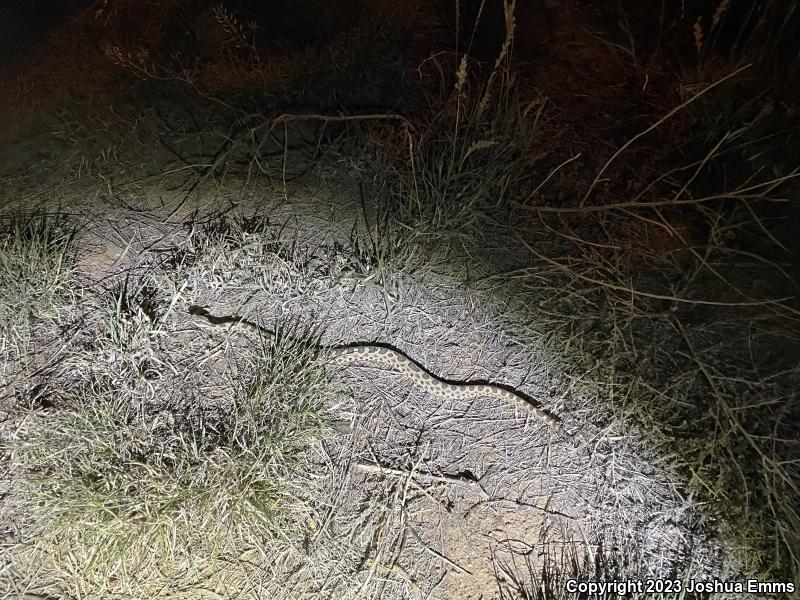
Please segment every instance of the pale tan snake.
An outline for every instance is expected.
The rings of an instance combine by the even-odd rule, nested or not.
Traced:
[[[549,424],[557,433],[565,437],[571,437],[563,428],[559,420],[520,393],[492,383],[458,382],[445,380],[431,373],[400,350],[385,345],[373,344],[356,344],[358,345],[326,346],[320,348],[326,352],[330,361],[337,366],[364,365],[375,365],[400,372],[414,383],[435,395],[450,400],[470,401],[479,398],[496,398],[504,402],[511,403]],[[258,332],[274,339],[275,335],[272,331],[240,317],[232,316],[214,316],[201,306],[189,306],[190,314],[201,317],[212,326],[240,327]]]

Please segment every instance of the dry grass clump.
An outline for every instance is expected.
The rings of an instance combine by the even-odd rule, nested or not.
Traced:
[[[688,600],[702,597],[708,600],[723,600],[730,597],[724,593],[699,593],[686,591],[693,581],[707,581],[692,569],[692,565],[679,566],[667,574],[654,574],[653,567],[634,544],[620,542],[611,538],[601,541],[595,552],[580,555],[574,546],[561,548],[542,547],[537,556],[529,555],[511,564],[498,561],[496,565],[499,583],[499,597],[504,600],[611,600],[623,597],[635,600]],[[618,583],[622,583],[622,587],[601,589],[590,585]]]
[[[63,226],[62,220],[42,213],[8,215],[0,221],[0,352],[11,352],[15,349],[23,353],[29,337],[31,321],[35,319],[54,319],[70,304],[72,296],[70,288],[71,270],[69,255],[72,232]]]
[[[795,59],[800,48],[800,6],[796,1],[782,2],[771,0],[757,4],[738,3],[721,0],[715,3],[713,12],[699,15],[693,25],[694,44],[697,52],[696,62],[684,66],[679,91],[685,97],[741,68],[742,73],[691,107],[694,125],[686,131],[681,150],[691,157],[701,156],[717,145],[721,146],[710,166],[715,176],[740,183],[760,168],[778,175],[788,175],[797,165],[792,161],[800,149],[800,107],[797,103],[797,84],[800,67]]]
[[[249,216],[234,211],[229,213],[217,213],[193,220],[188,226],[188,234],[184,242],[166,255],[166,266],[172,281],[185,281],[190,290],[203,288],[208,290],[239,289],[263,290],[272,294],[300,296],[307,293],[315,286],[324,286],[328,269],[322,260],[314,262],[311,251],[300,247],[297,240],[287,235],[282,226],[271,224],[267,218],[257,214]]]
[[[515,2],[504,3],[506,36],[496,60],[488,73],[480,75],[467,54],[461,57],[453,77],[446,75],[445,65],[433,58],[425,68],[434,68],[433,78],[439,82],[439,89],[426,94],[424,115],[415,128],[420,132],[410,145],[410,173],[403,179],[398,197],[392,201],[394,217],[416,234],[419,243],[436,245],[479,235],[485,216],[505,223],[511,210],[513,193],[520,188],[526,177],[530,159],[539,141],[538,128],[542,105],[540,98],[525,102],[510,68],[510,55],[514,34]]]
[[[304,541],[316,530],[316,506],[308,485],[315,438],[321,436],[326,424],[320,413],[332,393],[312,337],[279,334],[273,345],[264,339],[247,355],[237,380],[229,382],[227,402],[210,407],[198,396],[199,410],[188,411],[146,366],[159,358],[151,336],[164,323],[147,316],[139,294],[122,292],[110,300],[96,343],[71,364],[82,366],[80,381],[47,397],[47,408],[36,407],[21,417],[18,430],[5,448],[16,484],[5,509],[26,522],[23,538],[8,550],[17,587],[80,596],[151,597],[165,589],[199,599],[209,590],[224,596],[257,597],[261,585],[277,586],[302,558]],[[132,368],[114,367],[126,355]]]

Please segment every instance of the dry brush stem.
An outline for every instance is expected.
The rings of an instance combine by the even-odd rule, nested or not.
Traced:
[[[598,172],[587,191],[581,200],[578,206],[583,207],[602,176],[617,157],[639,139],[643,137],[650,132],[656,129],[670,118],[691,104],[711,90],[737,75],[752,66],[752,63],[748,63],[724,77],[704,88],[684,102],[670,111],[663,117],[649,127],[633,137],[615,152]]]
[[[729,192],[705,196],[698,198],[677,198],[645,202],[639,202],[635,200],[601,205],[597,205],[570,207],[551,207],[547,206],[537,207],[522,204],[519,206],[538,213],[574,214],[581,214],[603,212],[615,210],[646,209],[655,209],[667,207],[699,205],[715,201],[734,200],[741,201],[750,208],[749,204],[754,201],[783,202],[788,202],[787,198],[770,198],[768,195],[778,187],[800,176],[800,170],[795,170],[790,174]]]
[[[745,307],[777,305],[786,308],[782,303],[793,298],[787,297],[757,301],[737,302],[729,302],[683,298],[678,296],[652,293],[639,290],[629,286],[623,286],[611,283],[579,273],[567,266],[537,251],[519,235],[515,233],[515,237],[531,254],[553,266],[571,277],[608,289],[625,293],[631,295],[658,300],[670,301],[676,303],[730,307]]]
[[[380,474],[384,475],[387,474],[399,477],[414,478],[423,478],[432,481],[452,485],[467,485],[474,488],[482,497],[489,499],[489,496],[483,489],[477,481],[461,477],[437,475],[421,472],[413,472],[391,468],[376,464],[360,463],[355,463],[352,467],[357,470],[367,473]],[[427,495],[428,495],[424,488],[416,484],[415,487]]]
[[[225,137],[225,141],[214,155],[212,163],[192,165],[192,168],[200,167],[203,171],[191,185],[181,201],[163,221],[168,223],[185,205],[194,191],[207,180],[211,177],[227,162],[242,139],[246,137],[255,142],[258,133],[264,130],[271,134],[276,127],[282,124],[285,128],[289,123],[310,120],[325,122],[399,121],[401,121],[408,140],[408,147],[409,157],[413,164],[413,149],[414,145],[412,133],[413,126],[407,118],[395,113],[382,113],[349,115],[303,114],[294,114],[284,113],[272,119],[268,119],[257,125],[247,127],[237,134],[230,131]],[[284,150],[282,168],[282,176],[284,187],[286,186],[286,177],[288,146],[288,133],[284,132]],[[250,162],[257,162],[262,149],[267,140],[266,136],[258,143]],[[244,115],[241,120],[264,118],[260,115]]]
[[[294,114],[285,113],[250,130],[254,132],[266,126],[272,129],[280,124],[294,121],[307,120],[314,120],[326,122],[341,122],[358,121],[381,120],[396,120],[400,121],[410,128],[411,124],[405,116],[399,114],[393,113],[358,114],[354,115],[332,115],[308,113],[309,114]]]
[[[794,494],[794,497],[800,497],[800,487],[790,474],[784,470],[784,462],[766,453],[757,440],[760,436],[753,435],[745,428],[734,409],[726,400],[723,393],[709,367],[700,357],[694,346],[690,336],[678,318],[673,316],[672,322],[684,341],[692,359],[710,388],[715,402],[724,415],[730,425],[752,449],[759,458],[767,474],[775,477]],[[791,557],[792,562],[796,565],[800,564],[800,559],[795,552],[793,541],[787,538],[787,534],[778,517],[774,503],[776,499],[774,490],[767,490],[767,498],[770,509],[776,517],[776,528],[782,542]],[[765,477],[765,484],[769,488],[770,484],[769,477]]]

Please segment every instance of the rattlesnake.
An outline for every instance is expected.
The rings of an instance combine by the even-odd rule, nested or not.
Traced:
[[[374,365],[392,370],[399,371],[417,385],[439,397],[451,400],[472,400],[480,397],[493,398],[512,403],[546,422],[561,436],[571,437],[562,427],[560,420],[541,408],[530,399],[520,393],[496,384],[488,383],[462,382],[449,381],[434,375],[401,351],[390,346],[377,344],[358,344],[356,345],[326,346],[320,348],[325,351],[331,363],[338,367],[345,367],[356,364],[361,365]],[[189,307],[189,314],[201,317],[212,326],[217,327],[245,328],[264,334],[274,340],[275,332],[237,316],[214,316],[202,307],[193,305]]]

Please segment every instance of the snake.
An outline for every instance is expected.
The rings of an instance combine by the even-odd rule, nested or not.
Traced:
[[[562,437],[573,437],[564,430],[561,420],[547,411],[526,395],[509,387],[489,382],[462,381],[453,381],[437,376],[400,350],[390,345],[374,343],[360,343],[348,345],[319,346],[319,350],[327,355],[329,361],[337,368],[346,368],[352,366],[373,366],[399,372],[416,385],[438,397],[454,401],[470,401],[480,398],[496,399],[513,405],[533,415],[547,424]],[[239,328],[256,332],[274,341],[276,336],[275,332],[242,317],[233,315],[221,316],[212,315],[207,309],[192,304],[189,308],[189,314],[202,319],[213,327]]]

